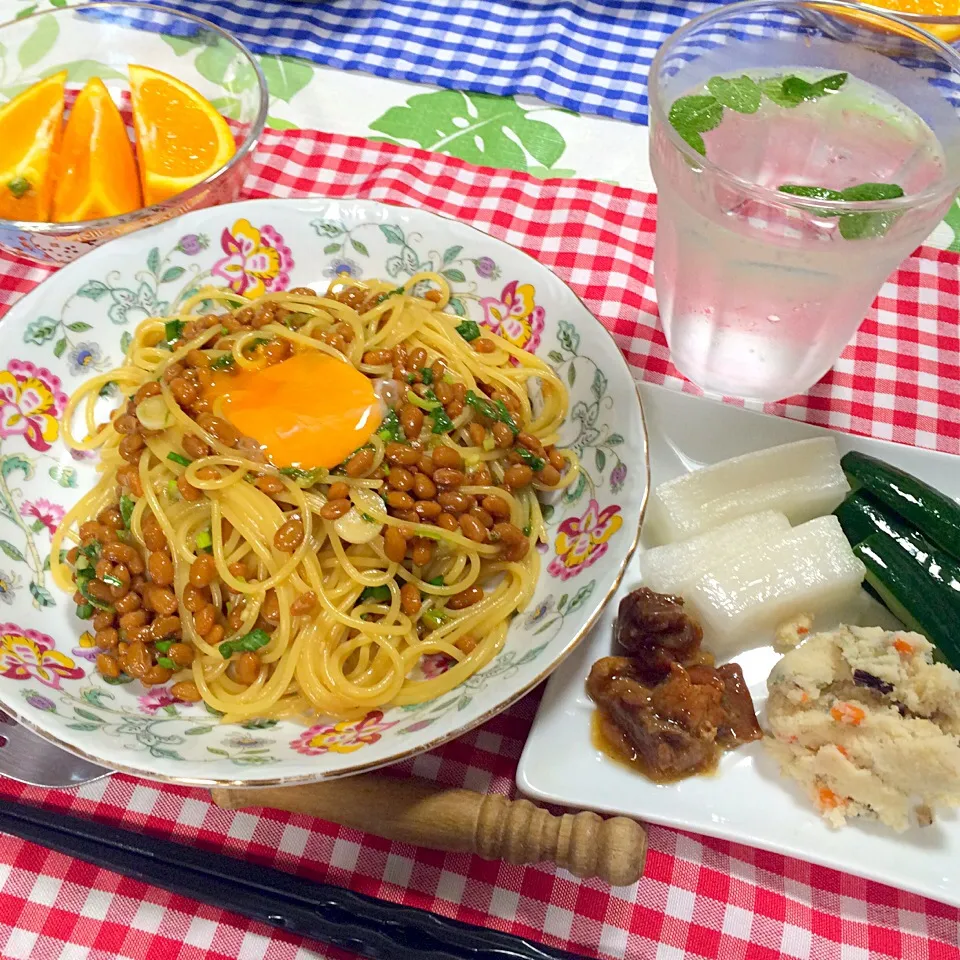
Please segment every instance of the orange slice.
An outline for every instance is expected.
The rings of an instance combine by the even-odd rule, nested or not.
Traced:
[[[62,71],[26,89],[0,109],[0,217],[15,220],[48,221],[53,191],[52,164],[60,143],[67,71]]]
[[[89,80],[76,99],[65,127],[57,167],[57,180],[53,197],[52,220],[56,222],[70,222],[112,216],[138,209],[142,204],[136,162],[123,119],[103,82],[96,77]]]
[[[902,13],[918,15],[928,15],[934,18],[948,16],[960,16],[960,0],[870,0],[871,5],[889,10],[895,13]],[[937,23],[935,19],[929,22],[921,23],[912,22],[914,26],[918,26],[948,43],[960,38],[960,24],[947,24]]]
[[[214,173],[234,155],[236,149],[233,136],[226,122],[209,101],[188,85],[162,72],[144,66],[130,65],[129,71],[142,190],[146,204],[156,203],[188,189]]]
[[[928,15],[934,18],[946,16],[960,16],[960,0],[871,0],[864,6],[883,9],[895,14],[900,13],[920,15]],[[916,35],[866,10],[855,13],[851,11],[839,12],[833,8],[823,7],[824,11],[839,18],[865,23],[885,32],[890,32],[916,39]],[[924,30],[945,42],[950,43],[960,38],[960,24],[939,23],[934,20],[922,23],[910,20],[911,26]]]

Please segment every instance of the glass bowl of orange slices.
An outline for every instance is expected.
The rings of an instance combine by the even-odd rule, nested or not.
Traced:
[[[265,122],[269,98],[264,77],[252,55],[236,39],[205,20],[164,8],[135,3],[107,2],[49,9],[0,26],[0,249],[52,266],[67,263],[101,243],[192,210],[237,199]]]

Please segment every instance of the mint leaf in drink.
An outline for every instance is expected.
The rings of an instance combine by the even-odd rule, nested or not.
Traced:
[[[820,96],[837,91],[843,86],[848,78],[848,73],[841,73],[830,75],[815,82],[813,86],[819,90],[818,95]]]
[[[848,240],[867,239],[884,236],[901,214],[896,211],[883,212],[841,214],[839,222],[839,231],[842,237]],[[852,202],[869,202],[899,198],[905,195],[900,185],[868,182],[847,188],[842,191],[842,199]]]
[[[699,133],[688,128],[676,128],[679,135],[695,150],[702,155],[706,157],[706,146],[702,137]]]
[[[869,202],[900,198],[904,196],[904,190],[898,185],[872,182],[868,182],[844,189],[841,193],[841,199],[849,201],[862,202]]]
[[[844,239],[851,240],[868,239],[883,236],[900,216],[899,212],[876,212],[878,213],[844,214],[840,216],[839,225],[839,232]]]
[[[817,89],[814,84],[795,76],[789,76],[783,80],[781,88],[783,96],[796,104],[809,100],[811,101],[817,99]]]
[[[802,101],[793,99],[783,93],[783,77],[763,78],[759,83],[762,94],[770,100],[780,106],[788,108],[796,107]]]
[[[898,198],[904,196],[904,191],[899,185],[873,182],[866,182],[839,191],[813,185],[803,185],[785,184],[778,187],[778,191],[795,196],[820,200],[856,202],[871,202]],[[841,213],[831,210],[815,210],[816,215],[827,217],[839,217],[839,233],[846,240],[868,239],[883,236],[901,214],[896,211],[864,213]]]
[[[743,75],[731,79],[720,77],[713,77],[707,83],[707,88],[720,104],[737,112],[747,114],[752,114],[758,111],[761,101],[761,90],[757,83],[748,76]]]
[[[668,116],[669,121],[683,139],[702,155],[706,155],[706,149],[701,134],[717,127],[722,119],[723,108],[716,97],[708,95],[692,95],[679,98],[672,104]]]
[[[775,79],[764,81],[762,88],[764,94],[781,106],[794,107],[803,102],[814,101],[840,89],[848,78],[848,73],[837,73],[812,82],[794,75],[788,76],[779,81],[780,85],[777,91]]]
[[[788,184],[784,184],[778,187],[778,191],[800,197],[821,200],[839,201],[845,199],[842,193],[831,189],[817,186]]]

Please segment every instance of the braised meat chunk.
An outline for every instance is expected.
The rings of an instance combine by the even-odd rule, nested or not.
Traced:
[[[721,752],[762,736],[750,696],[738,664],[715,667],[712,656],[700,649],[702,633],[699,625],[683,611],[683,600],[641,588],[625,597],[620,605],[615,632],[616,642],[631,655],[604,657],[593,665],[587,680],[587,691],[598,707],[600,732],[616,753],[628,759],[656,782],[668,782],[712,769]]]
[[[614,642],[637,661],[637,668],[647,681],[654,683],[666,677],[673,662],[691,662],[698,654],[703,632],[698,623],[684,612],[682,599],[670,595],[660,594],[646,588],[641,588],[632,592],[621,600],[614,629]]]

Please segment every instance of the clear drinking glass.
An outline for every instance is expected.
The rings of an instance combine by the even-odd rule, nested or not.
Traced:
[[[834,364],[867,312],[884,280],[940,223],[960,186],[960,58],[952,48],[904,21],[834,0],[758,0],[721,7],[686,24],[661,47],[650,69],[651,164],[658,191],[655,279],[660,313],[673,361],[681,372],[707,391],[758,400],[776,400],[808,389]]]

